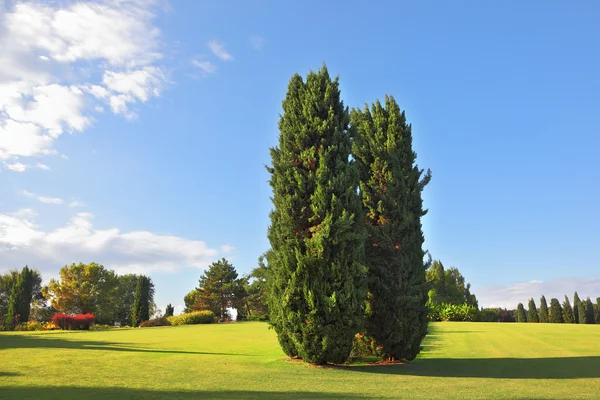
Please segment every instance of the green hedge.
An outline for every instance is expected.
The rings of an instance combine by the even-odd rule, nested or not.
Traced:
[[[428,303],[429,311],[429,319],[432,321],[478,321],[478,308],[465,304],[456,305],[443,303],[439,304],[435,303]]]
[[[216,322],[216,317],[212,311],[205,310],[203,311],[199,311],[187,313],[176,316],[171,316],[167,318],[171,325],[184,325],[203,324],[207,324]]]

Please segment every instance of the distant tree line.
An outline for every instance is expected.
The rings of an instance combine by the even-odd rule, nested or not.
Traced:
[[[539,309],[537,309],[533,298],[529,300],[528,309],[526,312],[523,303],[518,303],[516,314],[516,322],[544,323],[560,323],[583,324],[600,324],[600,297],[596,298],[596,302],[594,304],[589,296],[583,302],[576,291],[573,297],[573,305],[571,305],[570,299],[565,295],[562,305],[558,299],[552,297],[549,308],[545,296],[541,296]]]

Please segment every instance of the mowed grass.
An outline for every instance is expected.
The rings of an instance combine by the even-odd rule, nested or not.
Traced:
[[[430,334],[424,342],[424,350],[415,362],[401,365],[357,365],[346,367],[314,367],[286,360],[278,345],[275,333],[264,323],[238,323],[232,324],[167,327],[89,332],[17,332],[0,334],[0,399],[87,399],[104,398],[127,399],[363,399],[399,398],[414,399],[585,399],[600,399],[600,325],[509,324],[489,323],[436,323],[430,325]]]

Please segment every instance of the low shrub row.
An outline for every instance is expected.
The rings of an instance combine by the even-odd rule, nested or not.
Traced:
[[[81,314],[71,315],[63,313],[59,313],[52,316],[52,323],[60,329],[67,330],[89,330],[93,325],[96,317],[92,314]]]
[[[465,304],[460,304],[460,305],[441,303],[440,304],[434,303],[428,303],[429,311],[429,317],[431,321],[479,321],[479,311],[477,307]]]
[[[161,318],[150,319],[152,320],[142,321],[139,325],[139,327],[147,327],[166,326],[170,326],[171,324],[168,319],[169,318],[163,317],[159,317]]]
[[[197,311],[183,314],[176,316],[171,316],[167,318],[168,322],[172,325],[184,325],[203,324],[216,323],[216,318],[213,312],[206,310],[202,311]]]

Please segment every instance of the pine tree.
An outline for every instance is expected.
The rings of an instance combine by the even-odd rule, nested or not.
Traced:
[[[224,258],[212,263],[206,271],[202,275],[199,280],[198,295],[194,308],[200,310],[205,309],[213,311],[216,315],[220,315],[221,322],[228,316],[228,308],[234,307],[238,308],[238,314],[242,314],[243,310],[239,307],[240,301],[245,295],[243,280],[238,279],[238,274],[234,266]]]
[[[549,322],[552,323],[563,323],[563,313],[562,308],[558,299],[552,297],[551,301],[549,313]]]
[[[405,114],[391,96],[386,96],[384,106],[378,101],[363,110],[352,110],[351,123],[355,130],[353,145],[353,156],[357,163],[360,177],[360,189],[365,217],[365,252],[368,271],[368,311],[365,322],[366,334],[374,338],[377,344],[381,346],[385,357],[394,360],[413,360],[420,351],[420,344],[427,331],[427,292],[423,245],[424,239],[421,227],[421,217],[425,215],[421,193],[431,178],[430,171],[420,170],[416,164],[416,154],[413,150],[411,126],[407,124]]]
[[[272,248],[268,253],[269,316],[284,352],[291,357],[298,356],[308,362],[316,364],[344,362],[349,356],[354,336],[363,322],[366,291],[366,273],[364,265],[364,239],[361,201],[358,192],[358,175],[355,163],[350,159],[351,140],[348,109],[341,102],[338,79],[331,79],[325,65],[319,72],[310,72],[305,81],[296,73],[290,81],[279,124],[279,145],[271,150],[272,163],[270,184],[273,190],[271,220],[268,235]]]
[[[575,323],[574,313],[570,303],[569,299],[565,294],[565,300],[563,303],[563,317],[564,323]]]
[[[585,311],[582,304],[577,292],[574,293],[574,298],[573,307],[574,313],[575,323],[584,323],[585,319]]]
[[[526,313],[524,307],[522,303],[519,303],[517,309],[516,317],[517,321],[522,323],[527,322],[527,318]]]
[[[539,321],[542,323],[548,323],[549,321],[548,309],[547,302],[545,296],[542,295],[540,302],[539,317]]]
[[[174,312],[174,307],[169,303],[166,307],[164,317],[166,317],[173,316]]]
[[[533,298],[530,298],[528,306],[527,321],[531,323],[536,323],[540,322],[535,302]]]
[[[150,304],[151,304],[154,292],[154,287],[149,277],[140,275],[137,282],[132,311],[132,326],[137,327],[142,322],[150,319]]]
[[[593,303],[589,297],[586,299],[585,306],[585,323],[588,324],[595,324],[595,319]]]

